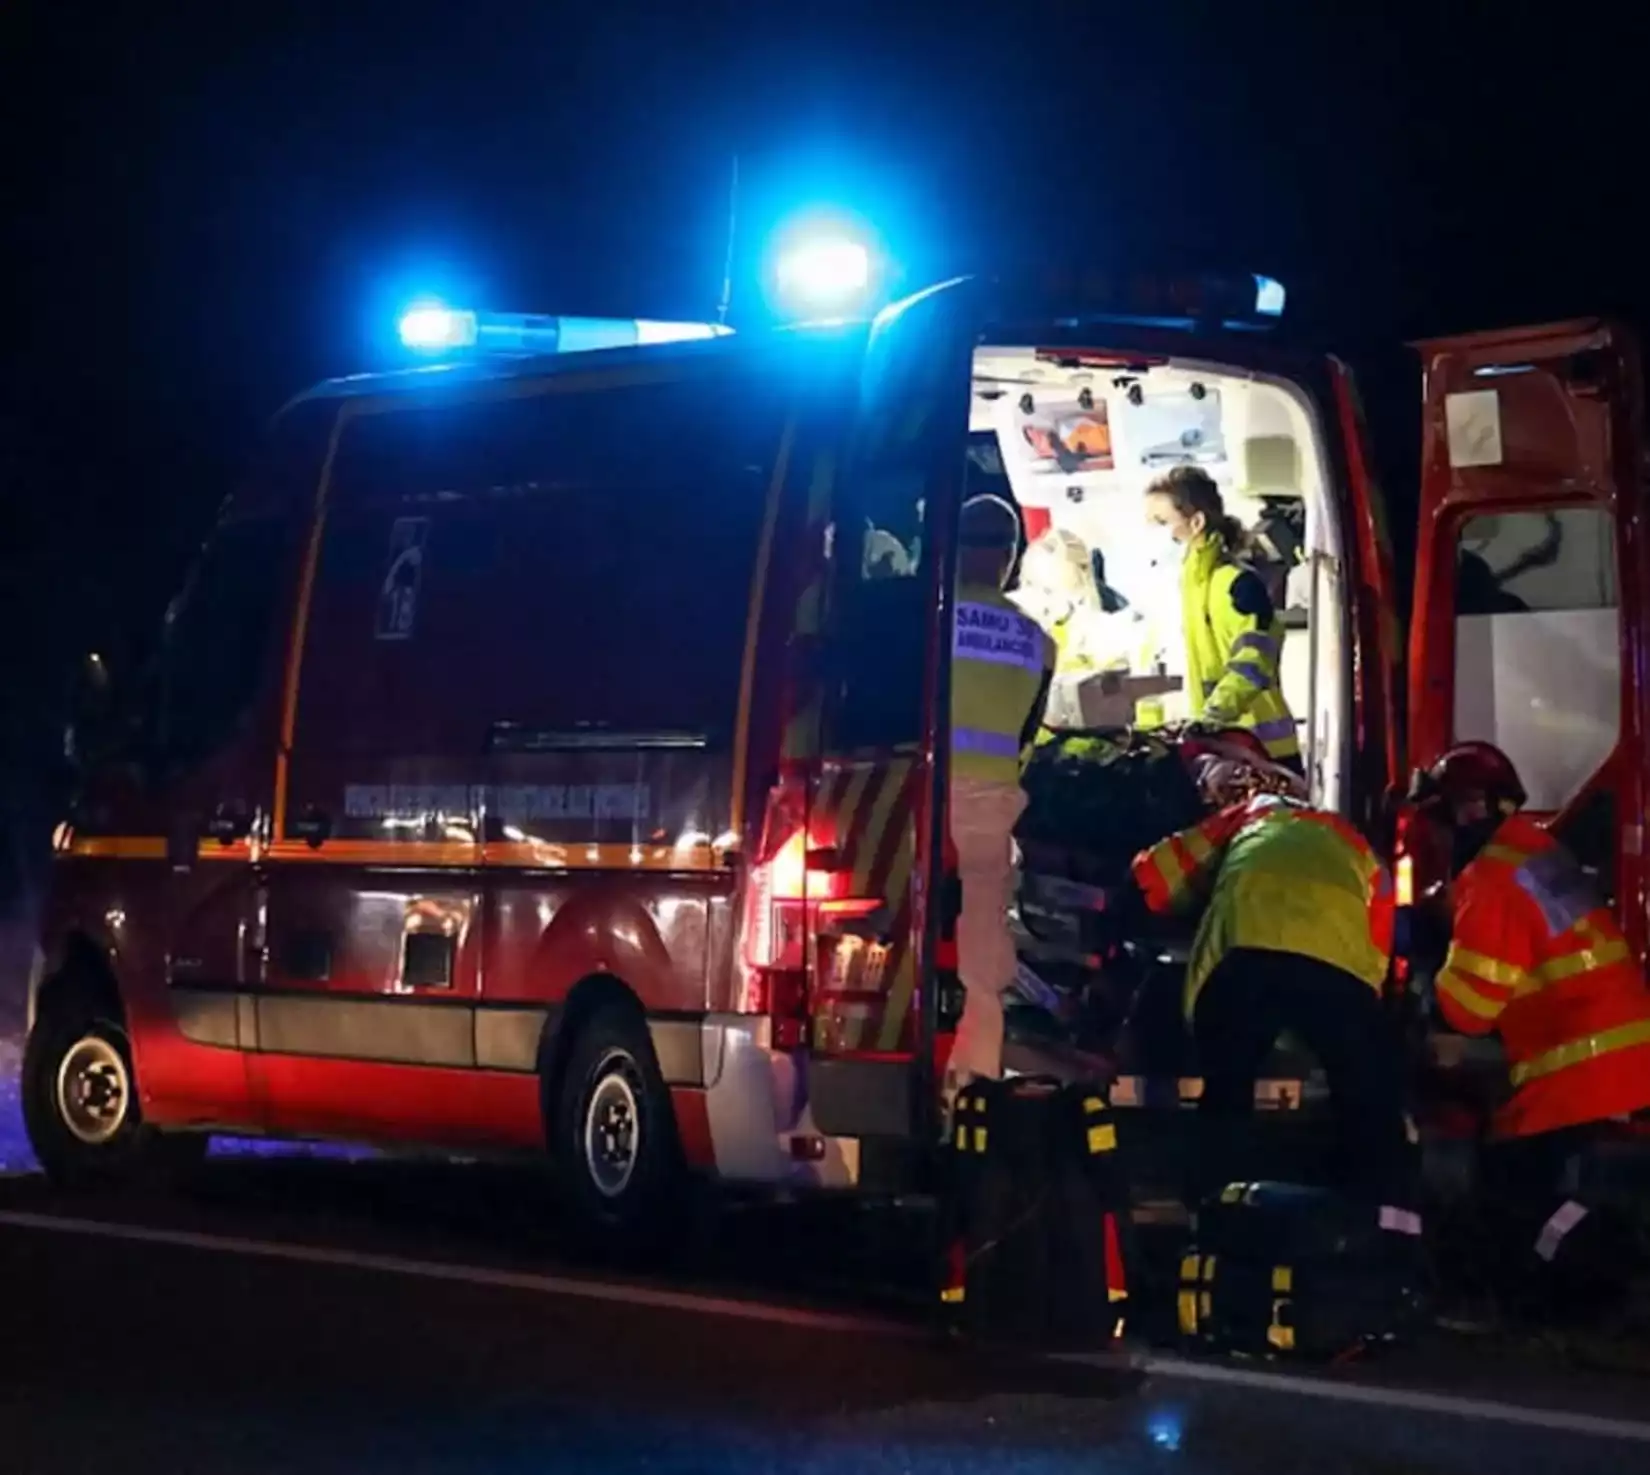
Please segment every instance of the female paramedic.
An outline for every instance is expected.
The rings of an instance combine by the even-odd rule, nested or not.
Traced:
[[[1153,481],[1146,490],[1148,520],[1166,529],[1181,561],[1182,613],[1186,645],[1186,681],[1191,715],[1216,724],[1248,728],[1260,740],[1271,760],[1300,771],[1301,759],[1296,724],[1283,696],[1279,674],[1283,627],[1262,579],[1239,559],[1244,535],[1235,519],[1226,514],[1219,489],[1211,477],[1199,467],[1182,464]]]

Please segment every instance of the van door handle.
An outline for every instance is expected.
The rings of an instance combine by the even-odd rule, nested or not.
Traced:
[[[302,840],[312,848],[318,849],[330,836],[332,829],[332,820],[330,815],[316,806],[308,806],[288,824],[291,834]]]

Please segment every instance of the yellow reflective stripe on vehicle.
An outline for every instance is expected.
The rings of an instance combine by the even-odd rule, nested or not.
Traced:
[[[1640,1019],[1599,1033],[1574,1040],[1512,1067],[1509,1073],[1512,1084],[1518,1086],[1619,1050],[1650,1043],[1650,1019]]]
[[[1090,1127],[1087,1134],[1088,1150],[1091,1155],[1108,1153],[1116,1149],[1117,1143],[1115,1126],[1108,1123]]]
[[[943,1304],[958,1304],[964,1302],[966,1298],[966,1289],[962,1287],[952,1287],[941,1290],[940,1298]]]
[[[1180,1276],[1183,1281],[1194,1284],[1200,1279],[1201,1265],[1200,1257],[1196,1254],[1183,1256],[1180,1267]]]
[[[1445,969],[1462,972],[1489,983],[1513,990],[1527,985],[1530,979],[1529,971],[1521,966],[1496,959],[1486,954],[1452,943],[1446,956]]]
[[[1628,944],[1622,939],[1575,951],[1542,963],[1535,971],[1538,978],[1544,982],[1560,981],[1610,965],[1627,961],[1631,956]]]
[[[1281,1265],[1273,1267],[1272,1278],[1272,1290],[1276,1293],[1287,1294],[1292,1291],[1292,1266],[1286,1265]]]
[[[1515,866],[1520,865],[1530,858],[1532,853],[1510,846],[1498,844],[1488,844],[1479,853],[1478,859],[1489,859],[1504,862]]]
[[[1470,980],[1447,966],[1436,976],[1435,985],[1439,992],[1446,995],[1469,1013],[1480,1019],[1493,1020],[1499,1016],[1504,1006],[1503,1001],[1492,999],[1474,987]]]

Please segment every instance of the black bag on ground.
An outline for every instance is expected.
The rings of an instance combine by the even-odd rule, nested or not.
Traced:
[[[1111,1344],[1120,1333],[1126,1298],[1123,1239],[1124,1181],[1118,1162],[1116,1130],[1102,1088],[1026,1077],[973,1083],[959,1093],[954,1109],[941,1300],[950,1326],[977,1340],[1047,1350],[1098,1349]]]
[[[1207,1350],[1328,1360],[1375,1343],[1397,1340],[1413,1329],[1419,1313],[1421,1261],[1418,1218],[1386,1211],[1392,1227],[1382,1228],[1381,1211],[1324,1189],[1281,1183],[1233,1184],[1200,1207],[1196,1233],[1181,1262],[1177,1303],[1179,1332],[1193,1345]]]

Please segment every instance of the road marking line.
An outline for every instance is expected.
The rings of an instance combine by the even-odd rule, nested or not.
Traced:
[[[923,1335],[923,1328],[873,1316],[819,1311],[621,1283],[502,1270],[237,1237],[145,1227],[22,1212],[0,1211],[0,1226],[138,1243],[220,1252],[304,1264],[370,1270],[434,1280],[772,1324],[818,1331],[874,1334],[908,1339]]]
[[[872,1316],[816,1311],[644,1286],[502,1270],[237,1237],[127,1225],[24,1212],[0,1211],[0,1226],[178,1248],[196,1249],[296,1263],[376,1271],[426,1279],[831,1332],[872,1334],[912,1341],[928,1335],[923,1327]],[[1111,1372],[1135,1370],[1156,1376],[1515,1425],[1563,1433],[1650,1443],[1650,1423],[1466,1397],[1321,1379],[1307,1374],[1274,1373],[1164,1355],[1103,1354],[1066,1356],[1056,1359]]]
[[[1304,1374],[1276,1373],[1167,1356],[1147,1355],[1135,1359],[1133,1365],[1142,1372],[1168,1378],[1261,1389],[1294,1395],[1524,1426],[1555,1432],[1650,1443],[1650,1422],[1510,1404],[1493,1400],[1328,1380]],[[1071,1359],[1088,1363],[1088,1358]]]

